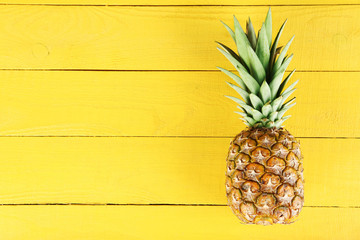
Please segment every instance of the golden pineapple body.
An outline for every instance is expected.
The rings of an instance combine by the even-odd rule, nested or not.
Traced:
[[[227,159],[226,182],[226,190],[229,206],[235,214],[243,223],[250,224],[254,224],[269,225],[277,223],[284,224],[292,223],[300,213],[304,202],[304,183],[302,158],[299,142],[286,130],[282,128],[251,128],[243,131],[234,138],[231,142]]]

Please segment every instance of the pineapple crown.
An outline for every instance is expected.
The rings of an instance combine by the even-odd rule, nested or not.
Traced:
[[[287,51],[294,37],[294,35],[284,47],[277,47],[279,39],[287,20],[282,25],[276,36],[272,43],[272,24],[271,9],[269,8],[265,21],[258,33],[257,38],[252,24],[250,18],[246,24],[246,34],[242,29],[236,17],[234,15],[234,31],[227,25],[221,21],[235,42],[238,54],[224,44],[217,42],[219,45],[218,49],[232,64],[238,72],[239,76],[228,70],[218,67],[219,69],[235,81],[238,85],[228,82],[228,85],[234,89],[240,95],[242,99],[230,96],[226,96],[237,103],[242,112],[237,112],[246,125],[253,127],[280,128],[283,122],[291,116],[284,116],[285,112],[295,105],[295,97],[286,102],[287,98],[296,90],[295,86],[298,80],[284,90],[285,86],[295,71],[295,69],[283,80],[284,73],[294,55],[286,56]]]

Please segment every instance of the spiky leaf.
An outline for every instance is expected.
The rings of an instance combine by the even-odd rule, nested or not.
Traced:
[[[243,112],[240,112],[236,111],[234,112],[242,116],[243,117],[247,117],[247,114]]]
[[[238,105],[237,107],[243,110],[246,110],[244,111],[248,113],[249,116],[249,114],[252,115],[252,112],[253,108],[249,106],[245,103],[243,102],[244,103],[239,103],[240,107]]]
[[[267,79],[271,80],[271,75],[272,77],[271,70],[274,64],[275,58],[276,60],[277,55],[279,55],[282,48],[282,46],[280,47],[278,47],[275,52],[274,54],[270,53],[270,59],[269,64],[268,77]],[[270,82],[269,80],[268,82]]]
[[[271,90],[269,86],[266,81],[263,81],[263,82],[260,88],[260,96],[264,103],[270,101],[271,99]]]
[[[250,17],[246,25],[247,32],[247,36],[250,43],[253,49],[255,50],[257,42],[256,36],[253,25],[252,24]]]
[[[287,92],[282,94],[281,97],[282,97],[281,104],[282,105],[286,100],[296,89],[297,88],[293,89]]]
[[[217,49],[229,60],[236,69],[244,69],[247,73],[247,71],[241,63],[228,52],[218,47]]]
[[[294,38],[294,35],[285,46],[281,52],[276,62],[273,67],[272,73],[274,74],[280,67],[280,65],[281,65],[290,46]]]
[[[244,118],[251,126],[255,124],[256,122],[257,121],[250,117],[244,117]]]
[[[272,112],[272,108],[270,104],[268,103],[266,103],[262,108],[262,114],[266,117]]]
[[[270,117],[268,117],[270,121],[275,121],[276,118],[278,113],[277,111],[273,112],[268,116]]]
[[[286,19],[285,21],[280,28],[280,30],[279,30],[271,47],[270,55],[272,60],[275,60],[275,56],[277,51],[277,45],[282,32],[285,25],[287,21]],[[269,66],[272,67],[272,65]]]
[[[218,45],[219,45],[235,59],[241,64],[241,60],[240,56],[235,53],[232,49],[225,45],[219,42],[215,41]]]
[[[262,119],[264,117],[261,112],[255,109],[252,109],[251,111],[252,117],[253,115],[254,120],[258,121]]]
[[[250,46],[247,47],[249,58],[250,56],[250,69],[251,73],[260,85],[263,82],[266,76],[266,73],[264,68],[259,58],[254,51]]]
[[[282,108],[278,113],[277,119],[278,117],[278,119],[282,118],[286,111],[288,110],[295,105],[297,104],[295,103],[291,103],[293,104],[290,104],[286,106],[282,107]]]
[[[278,92],[280,95],[283,90],[285,86],[290,79],[294,72],[295,72],[295,68],[290,74],[289,72],[289,75],[284,79],[279,88]]]
[[[235,97],[225,95],[225,97],[226,97],[232,100],[238,104],[241,105],[241,104],[245,104],[246,103],[242,100]]]
[[[261,62],[264,69],[266,69],[268,68],[270,53],[269,44],[266,31],[265,24],[263,24],[258,37],[256,48],[256,54]]]
[[[250,67],[250,60],[248,54],[247,48],[248,46],[251,47],[250,44],[250,43],[246,35],[240,25],[236,17],[234,16],[235,35],[237,49],[240,56],[244,61],[246,64],[246,66]]]
[[[225,27],[230,34],[234,41],[235,41],[235,34],[231,28],[226,24],[222,21],[221,22]]]
[[[246,86],[250,91],[252,93],[257,94],[259,92],[260,88],[260,86],[256,80],[245,70],[241,68],[238,68],[240,69],[236,69],[239,71],[240,75]]]
[[[251,93],[249,96],[250,96],[250,101],[253,107],[256,109],[260,110],[263,105],[264,105],[260,98],[258,96]]]
[[[283,94],[283,95],[291,91],[299,81],[298,79],[297,81],[296,81],[290,85],[287,89],[286,88],[282,94]]]
[[[216,67],[220,70],[234,80],[241,88],[246,89],[246,86],[242,79],[237,75],[227,70],[220,67]]]
[[[273,109],[273,111],[277,111],[281,105],[281,103],[283,100],[283,96],[281,96],[277,98],[271,103],[271,105]]]
[[[269,8],[265,21],[266,34],[267,34],[268,45],[271,46],[272,40],[272,19],[271,8]]]
[[[290,62],[293,56],[293,54],[289,56],[281,66],[275,74],[273,79],[269,85],[271,89],[272,97],[274,98],[277,96],[278,92],[281,82],[282,79],[286,69]]]
[[[233,88],[236,92],[240,94],[240,95],[245,101],[246,102],[250,101],[249,100],[249,95],[246,91],[239,87],[229,82],[227,82],[228,85]]]

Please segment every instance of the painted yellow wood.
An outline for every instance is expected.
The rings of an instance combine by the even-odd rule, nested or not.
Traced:
[[[0,135],[73,135],[126,136],[232,136],[246,126],[238,118],[236,104],[222,95],[238,95],[224,82],[231,79],[221,72],[79,72],[57,71],[0,71]],[[286,121],[285,125],[294,135],[302,137],[360,137],[360,129],[353,125],[360,121],[360,101],[358,94],[360,73],[330,73],[309,72],[305,73],[295,73],[292,80],[300,79],[297,90],[293,96],[297,96],[297,105],[288,111],[293,117]]]
[[[360,209],[314,208],[303,208],[299,222],[289,225],[276,225],[269,227],[240,224],[229,208],[225,206],[216,207],[166,206],[56,206],[19,206],[15,207],[3,206],[0,210],[0,231],[3,239],[20,240],[35,240],[39,239],[46,240],[79,239],[96,240],[101,239],[105,240],[120,239],[134,240],[139,239],[215,239],[238,239],[269,240],[288,239],[301,240],[306,239],[313,240],[324,239],[343,240],[356,240],[360,238],[360,221],[356,221],[360,213]]]
[[[340,4],[360,4],[359,0],[348,0],[344,1],[340,0],[296,0],[292,1],[284,0],[252,0],[251,2],[244,0],[178,0],[159,0],[155,1],[147,0],[94,0],[90,1],[72,0],[14,0],[4,0],[0,2],[0,3],[13,4],[44,4],[67,5],[106,5],[110,6],[115,5],[130,5],[134,6],[139,5],[152,5],[156,6],[163,5],[246,5],[308,5],[308,4],[312,5],[316,4],[317,5]]]
[[[199,204],[226,204],[224,183],[225,175],[225,160],[230,139],[226,138],[100,138],[83,137],[77,138],[1,137],[0,142],[0,187],[1,191],[0,203],[137,203],[146,204],[150,203]],[[300,139],[304,156],[305,180],[305,206],[359,206],[360,198],[360,178],[359,174],[360,166],[360,151],[360,139]]]
[[[235,13],[243,26],[250,15],[257,30],[263,22],[268,6],[254,7],[155,7],[53,6],[11,6],[1,5],[0,10],[0,65],[2,69],[15,69],[19,68],[32,69],[75,69],[145,69],[152,70],[156,69],[179,70],[199,69],[203,70],[214,69],[216,65],[231,66],[216,48],[215,40],[233,46],[231,38],[219,20],[230,24]],[[360,70],[360,37],[358,33],[360,28],[360,6],[306,6],[302,7],[286,6],[276,6],[272,7],[274,30],[278,29],[284,20],[288,17],[288,23],[282,35],[280,44],[285,44],[295,33],[296,37],[291,48],[295,56],[289,68],[295,67],[299,70],[356,71]]]
[[[0,3],[4,4],[42,4],[65,5],[91,5],[122,6],[126,5],[137,6],[137,5],[144,6],[155,6],[164,5],[168,6],[175,5],[184,5],[188,6],[195,5],[238,5],[242,6],[251,5],[285,5],[289,6],[294,5],[327,5],[331,4],[333,5],[356,4],[360,4],[359,0],[348,0],[344,1],[340,0],[296,0],[292,1],[284,0],[252,0],[251,2],[244,0],[172,0],[159,0],[155,1],[147,0],[94,0],[90,1],[72,0],[17,0],[12,1],[8,0],[2,0]]]

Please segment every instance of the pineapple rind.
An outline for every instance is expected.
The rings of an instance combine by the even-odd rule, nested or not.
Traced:
[[[298,217],[304,203],[304,183],[302,161],[303,157],[300,150],[300,144],[288,131],[282,128],[257,128],[251,127],[243,131],[234,138],[231,142],[227,159],[226,182],[226,193],[228,200],[228,204],[236,216],[240,219],[241,223],[266,225],[277,224],[289,224],[294,222]]]

